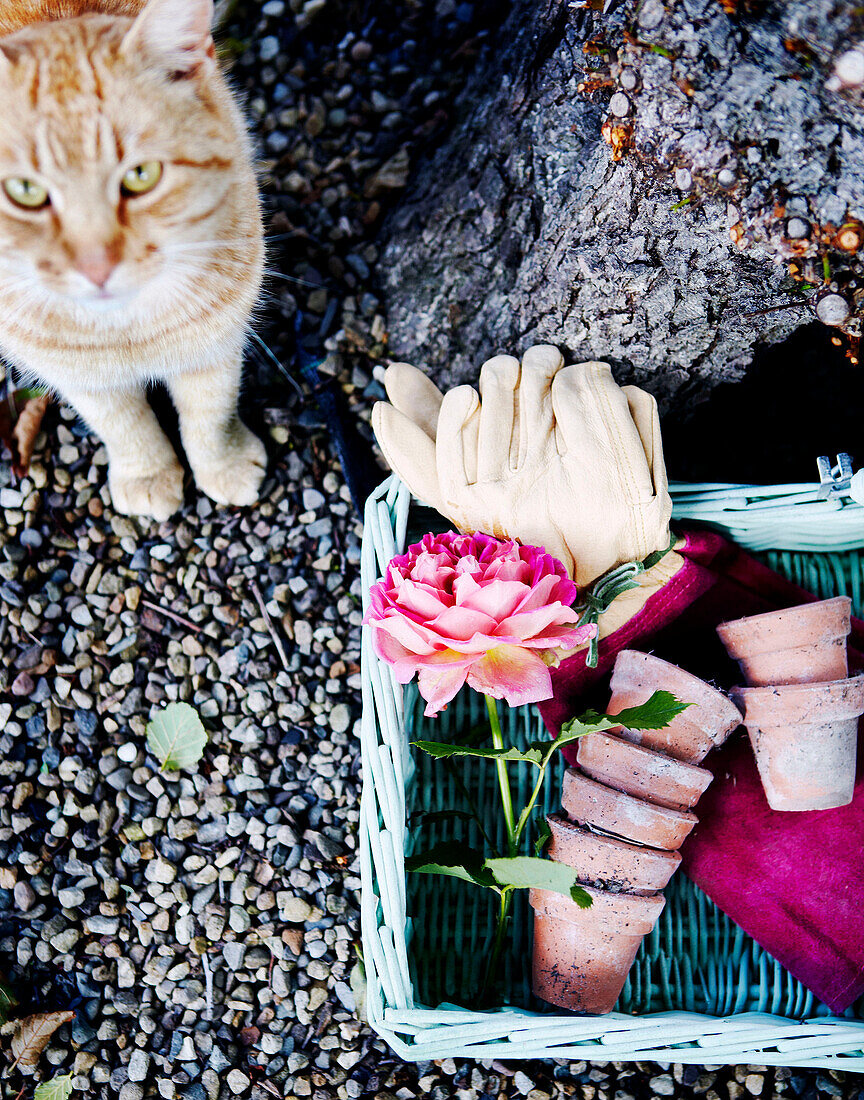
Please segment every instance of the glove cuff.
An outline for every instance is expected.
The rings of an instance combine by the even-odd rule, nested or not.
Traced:
[[[599,618],[598,623],[600,640],[614,633],[642,610],[649,598],[666,585],[685,564],[685,559],[673,549],[667,553],[654,565],[639,576],[637,586],[622,593],[613,600],[608,609]],[[676,545],[684,545],[682,540]]]
[[[614,598],[607,608],[597,619],[598,627],[597,642],[612,635],[643,609],[650,597],[663,588],[679,571],[685,565],[685,560],[674,548],[663,552],[658,561],[634,578],[634,586],[627,589]],[[562,660],[588,648],[593,643],[584,643],[563,655]],[[684,539],[675,542],[675,547],[683,547]],[[596,661],[596,640],[594,650]]]

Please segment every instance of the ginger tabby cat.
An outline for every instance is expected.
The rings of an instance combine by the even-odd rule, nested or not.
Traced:
[[[67,400],[106,443],[109,459],[109,486],[116,511],[165,519],[183,502],[183,469],[146,400],[147,384],[164,380],[178,413],[184,449],[198,486],[218,503],[245,505],[255,501],[266,466],[265,447],[237,416],[243,349],[262,278],[263,236],[251,147],[242,117],[216,61],[211,34],[212,0],[1,0],[0,19],[0,352],[26,376],[43,383]]]

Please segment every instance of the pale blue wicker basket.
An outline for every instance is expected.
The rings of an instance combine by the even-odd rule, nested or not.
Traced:
[[[864,999],[838,1018],[716,908],[680,873],[667,890],[667,906],[653,933],[644,942],[615,1012],[598,1018],[564,1015],[532,1000],[529,987],[530,915],[524,895],[515,908],[512,944],[499,973],[501,1008],[480,1012],[459,1001],[478,965],[494,917],[487,892],[457,881],[413,874],[407,882],[403,860],[419,837],[423,846],[458,834],[472,840],[464,825],[434,813],[459,806],[465,784],[478,805],[490,807],[490,824],[494,819],[494,771],[475,759],[456,772],[411,749],[409,742],[425,735],[440,740],[481,720],[482,699],[465,691],[431,727],[423,717],[414,688],[403,689],[373,651],[366,628],[362,645],[363,716],[361,728],[364,775],[361,808],[362,929],[369,1023],[401,1057],[415,1062],[450,1056],[510,1059],[553,1057],[600,1060],[827,1067],[864,1072]],[[835,500],[815,503],[815,486],[673,486],[676,516],[709,523],[751,549],[772,551],[765,557],[773,567],[821,596],[848,592],[859,615],[864,609],[864,508]],[[366,508],[362,563],[364,592],[380,577],[389,559],[404,547],[411,503],[407,488],[391,477],[370,497]],[[508,736],[518,743],[542,735],[539,720],[529,707],[507,711]],[[550,809],[559,785],[553,775],[547,785]],[[526,769],[512,769],[513,783],[527,783]]]

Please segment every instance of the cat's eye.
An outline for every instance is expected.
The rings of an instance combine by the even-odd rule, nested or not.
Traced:
[[[2,186],[7,196],[15,205],[28,210],[36,210],[47,206],[50,200],[48,190],[36,181],[22,177],[11,177],[4,180]]]
[[[121,189],[124,195],[133,197],[145,194],[154,189],[162,177],[163,167],[160,161],[148,161],[129,169],[122,178]]]

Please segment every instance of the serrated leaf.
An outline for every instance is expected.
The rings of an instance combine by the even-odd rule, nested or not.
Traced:
[[[170,770],[192,769],[199,762],[208,739],[206,731],[196,711],[188,703],[170,703],[146,725],[147,746],[160,762],[163,771]]]
[[[564,864],[545,859],[525,856],[486,859],[485,866],[492,874],[499,886],[507,886],[515,888],[540,888],[550,890],[570,898],[581,908],[589,908],[592,903],[591,897],[578,883],[575,872]]]
[[[11,1043],[11,1050],[16,1066],[24,1073],[31,1073],[37,1064],[40,1056],[55,1031],[64,1024],[76,1018],[73,1011],[56,1011],[52,1012],[34,1014],[14,1022]]]
[[[10,1010],[19,1003],[12,988],[2,975],[0,975],[0,1026],[6,1023],[9,1017]]]
[[[669,691],[656,691],[646,702],[635,707],[624,709],[615,715],[587,712],[563,724],[557,743],[564,744],[587,734],[621,726],[636,730],[654,730],[664,728],[692,704],[681,702]]]
[[[449,743],[442,743],[430,741],[416,741],[411,744],[434,757],[444,759],[457,756],[466,756],[509,761],[526,762],[538,765],[542,762],[543,752],[549,747],[549,743],[535,743],[526,750],[522,751],[515,748],[496,749],[492,748],[484,749],[469,748]]]
[[[641,730],[655,730],[665,728],[679,715],[689,708],[691,704],[681,702],[669,691],[656,691],[645,703],[633,708],[627,708],[614,716],[618,723],[628,729]]]
[[[34,1093],[34,1100],[68,1100],[73,1090],[72,1075],[65,1075],[52,1079],[37,1086]]]
[[[467,881],[482,887],[497,889],[495,880],[491,872],[485,868],[482,854],[458,841],[443,841],[424,852],[416,853],[406,858],[405,865],[407,870],[417,873],[445,875]]]
[[[539,857],[543,854],[552,836],[552,833],[549,825],[545,818],[542,818],[538,826],[538,835],[534,843],[535,854]]]

